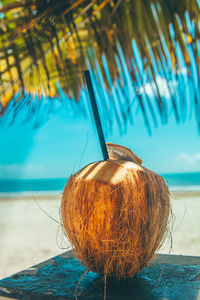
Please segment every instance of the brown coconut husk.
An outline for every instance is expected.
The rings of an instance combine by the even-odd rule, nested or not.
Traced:
[[[109,159],[113,160],[117,160],[130,161],[137,163],[139,165],[143,164],[142,163],[142,160],[132,152],[129,148],[119,145],[111,143],[106,143],[107,149],[109,155]]]
[[[152,258],[155,252],[159,247],[167,226],[170,206],[169,191],[162,177],[148,169],[133,162],[129,162],[116,160],[110,160],[96,162],[88,165],[75,174],[70,177],[65,187],[61,207],[63,224],[69,239],[73,246],[77,257],[91,270],[100,274],[106,275],[113,275],[118,279],[128,277],[133,277],[135,273],[140,271]]]

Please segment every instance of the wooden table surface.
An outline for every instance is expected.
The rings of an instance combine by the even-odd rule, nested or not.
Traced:
[[[69,300],[76,299],[75,292],[77,295],[77,299],[99,300],[104,298],[104,281],[102,277],[95,273],[91,272],[84,272],[87,270],[74,257],[72,251],[69,251],[11,276],[4,279],[0,280],[0,299],[42,299],[67,299]],[[107,280],[106,290],[107,300],[163,300],[200,300],[200,257],[196,257],[173,255],[166,255],[158,254],[148,268],[145,268],[132,279],[117,281],[113,279]]]

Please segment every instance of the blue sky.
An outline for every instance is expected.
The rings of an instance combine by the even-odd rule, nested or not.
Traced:
[[[33,129],[34,120],[24,123],[19,119],[12,126],[8,127],[1,125],[0,130],[0,178],[46,178],[67,177],[88,163],[102,159],[100,148],[95,128],[91,119],[84,119],[80,114],[76,115],[72,114],[64,107],[60,107],[54,114],[50,114],[39,128]],[[106,135],[106,142],[116,143],[128,147],[137,155],[143,159],[143,165],[159,173],[200,172],[200,137],[197,132],[196,124],[193,116],[184,123],[177,125],[172,116],[167,126],[160,125],[158,128],[152,130],[152,136],[148,135],[142,116],[139,112],[134,118],[134,126],[128,126],[127,134],[120,136],[118,129],[114,126],[112,135]]]

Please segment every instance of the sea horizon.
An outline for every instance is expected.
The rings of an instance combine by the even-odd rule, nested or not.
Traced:
[[[0,198],[9,198],[22,196],[41,195],[57,195],[62,193],[68,178],[64,178],[46,178],[24,179],[0,179]],[[168,186],[170,191],[186,192],[195,191],[200,191],[200,172],[189,172],[185,173],[170,173],[160,174],[165,180]]]

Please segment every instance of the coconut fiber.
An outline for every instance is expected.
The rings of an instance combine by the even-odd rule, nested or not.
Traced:
[[[153,256],[155,252],[159,247],[166,229],[168,221],[170,202],[168,189],[162,177],[148,169],[130,161],[112,160],[94,162],[88,165],[75,174],[70,177],[65,187],[62,202],[62,218],[63,224],[69,239],[74,248],[75,254],[89,269],[103,275],[114,276],[118,279],[132,276],[146,266]]]

